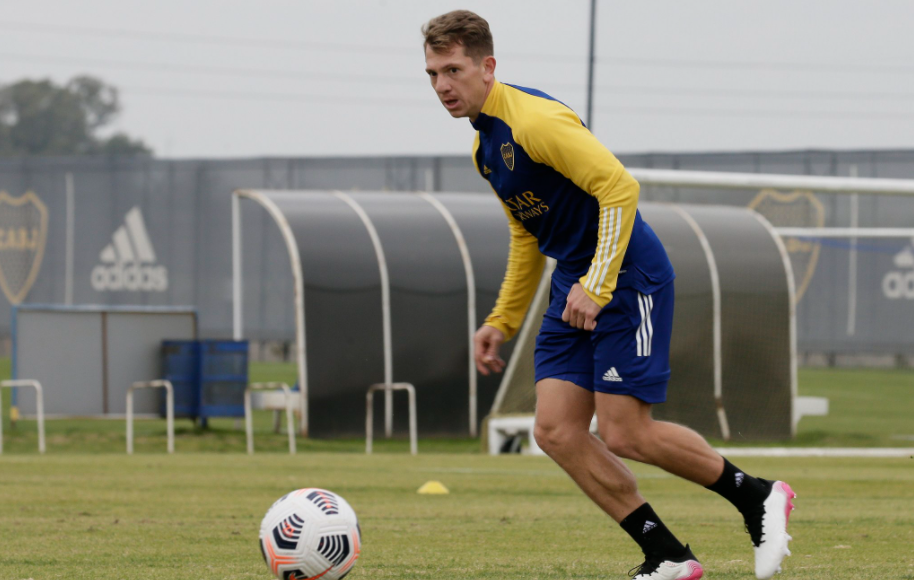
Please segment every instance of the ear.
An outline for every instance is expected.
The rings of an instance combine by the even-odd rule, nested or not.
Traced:
[[[494,78],[494,74],[496,66],[496,61],[495,57],[490,55],[491,56],[484,57],[482,63],[484,70],[484,77],[487,82]]]

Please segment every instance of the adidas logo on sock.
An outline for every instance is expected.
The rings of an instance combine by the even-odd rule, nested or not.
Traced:
[[[645,534],[656,527],[658,527],[656,523],[649,520],[647,520],[643,528],[643,534]]]
[[[737,472],[735,475],[735,484],[737,488],[740,487],[744,479],[745,475],[741,472]]]
[[[623,380],[616,370],[615,367],[611,367],[603,376],[603,381],[621,382]]]

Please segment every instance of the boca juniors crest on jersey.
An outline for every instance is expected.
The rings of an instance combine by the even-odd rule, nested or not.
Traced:
[[[501,145],[500,150],[504,161],[509,170],[513,171],[515,163],[515,161],[513,145],[509,142]]]

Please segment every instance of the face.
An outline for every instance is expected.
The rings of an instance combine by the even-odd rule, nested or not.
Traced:
[[[456,44],[446,53],[438,53],[426,46],[426,71],[429,76],[431,84],[445,108],[454,118],[467,117],[474,121],[478,116],[494,81],[495,60],[493,56],[485,57],[478,63],[466,55],[462,45]]]

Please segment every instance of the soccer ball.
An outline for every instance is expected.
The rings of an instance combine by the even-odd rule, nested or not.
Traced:
[[[306,580],[318,578],[322,580],[340,580],[352,570],[360,553],[361,535],[356,514],[343,498],[332,492],[315,488],[305,488],[288,493],[273,504],[262,520],[259,536],[261,551],[267,565],[274,576],[282,580]]]

